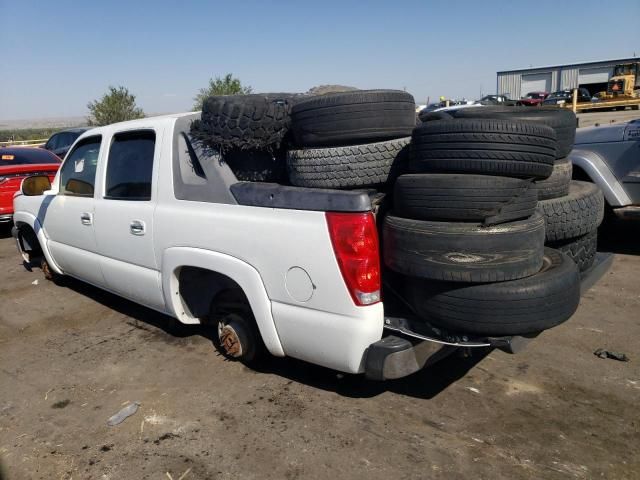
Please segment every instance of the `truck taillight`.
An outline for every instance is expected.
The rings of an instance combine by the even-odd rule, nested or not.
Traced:
[[[333,249],[342,275],[348,289],[356,305],[361,306],[373,304],[381,300],[381,273],[378,237],[375,221],[372,213],[341,213],[327,212],[326,218]]]

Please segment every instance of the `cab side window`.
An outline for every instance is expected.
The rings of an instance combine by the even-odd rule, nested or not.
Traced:
[[[94,192],[96,171],[102,136],[92,136],[84,139],[76,145],[72,152],[70,152],[61,168],[60,175],[60,186],[59,193],[65,195],[69,195],[89,197],[93,197]]]
[[[114,135],[109,153],[106,176],[105,199],[141,201],[147,201],[151,199],[151,187],[155,146],[155,132],[150,130],[127,132]]]

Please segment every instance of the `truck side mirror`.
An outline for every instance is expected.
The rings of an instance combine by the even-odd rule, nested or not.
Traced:
[[[51,184],[48,176],[44,175],[37,175],[25,178],[22,182],[21,187],[21,191],[23,195],[28,196],[35,196],[42,195],[44,191],[51,189]]]

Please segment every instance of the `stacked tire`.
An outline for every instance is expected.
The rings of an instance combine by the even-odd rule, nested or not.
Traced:
[[[587,270],[594,263],[597,247],[597,229],[603,220],[604,212],[604,199],[601,191],[595,184],[572,180],[572,164],[567,157],[574,145],[576,126],[576,117],[570,110],[553,108],[537,108],[479,107],[456,111],[453,116],[458,119],[488,119],[526,121],[550,127],[554,130],[557,140],[557,153],[551,174],[548,178],[535,180],[535,188],[538,193],[538,211],[545,218],[546,228],[545,242],[547,246],[560,250],[571,258],[578,266],[581,272]]]
[[[385,90],[359,90],[315,96],[302,99],[293,106],[291,116],[291,141],[293,146],[287,153],[287,167],[289,179],[292,185],[301,187],[342,189],[376,187],[383,188],[406,168],[410,136],[415,124],[415,101],[411,95],[403,91]]]
[[[192,125],[191,132],[195,139],[214,149],[221,159],[228,164],[238,179],[242,181],[281,182],[286,181],[285,155],[285,145],[291,122],[291,110],[298,96],[293,94],[279,93],[264,94],[211,96],[205,99],[200,119]]]
[[[393,213],[386,217],[383,232],[383,253],[386,266],[404,277],[406,299],[417,315],[435,327],[451,332],[495,336],[532,334],[552,327],[568,319],[576,310],[580,296],[580,277],[576,265],[562,252],[545,246],[545,216],[538,206],[539,182],[548,181],[554,171],[558,148],[557,134],[552,127],[532,121],[507,118],[440,118],[415,127],[412,136],[409,166],[412,173],[400,176],[395,184]]]

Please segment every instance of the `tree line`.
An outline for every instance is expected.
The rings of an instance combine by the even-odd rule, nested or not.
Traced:
[[[107,92],[99,99],[94,100],[86,104],[90,114],[87,119],[90,126],[100,126],[123,121],[136,119],[145,117],[145,112],[136,105],[136,96],[123,86],[109,86]],[[208,97],[214,95],[225,95],[248,94],[252,93],[252,87],[243,85],[239,79],[229,73],[221,77],[210,78],[208,85],[198,91],[194,98],[193,111],[201,110],[204,100]]]

